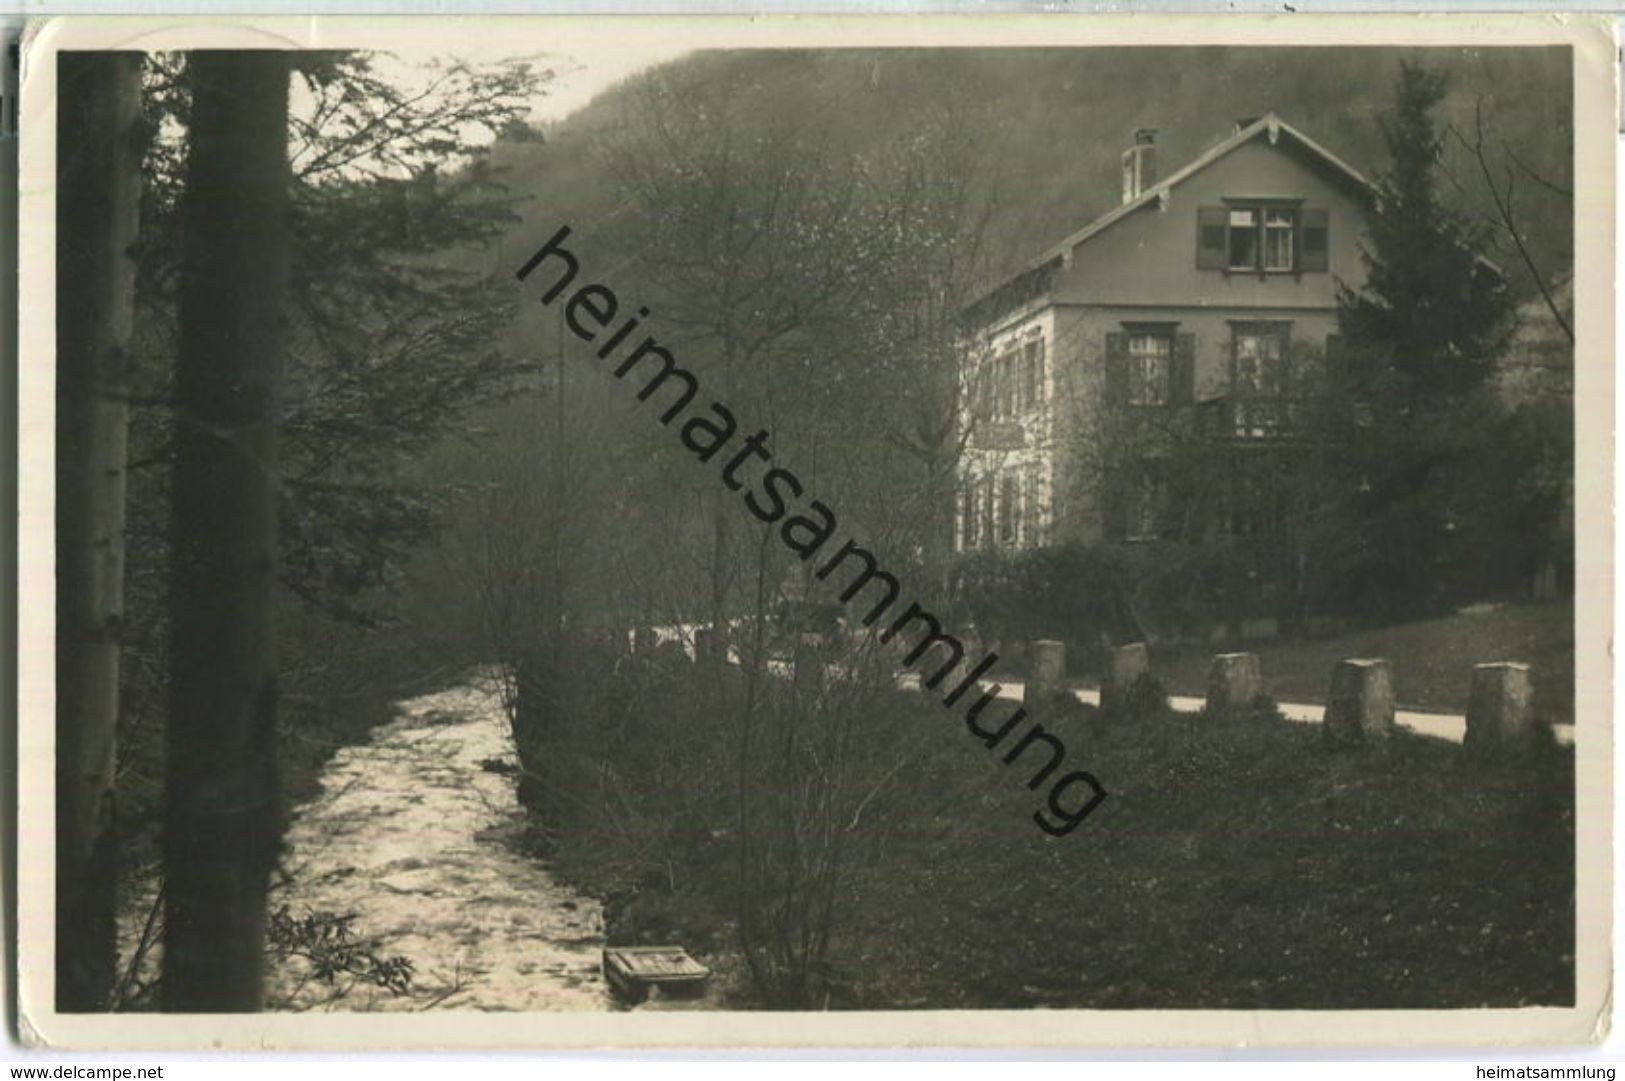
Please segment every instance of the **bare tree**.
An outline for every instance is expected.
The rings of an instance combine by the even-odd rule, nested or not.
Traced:
[[[608,156],[621,187],[662,325],[673,327],[711,393],[731,407],[760,409],[770,391],[832,394],[852,367],[825,353],[825,332],[862,308],[876,271],[896,256],[897,209],[876,198],[869,169],[829,134],[808,123],[789,131],[752,108],[743,85],[696,86],[658,75],[643,86],[637,113],[609,145]],[[726,627],[731,600],[750,588],[737,557],[737,500],[706,490],[711,509],[709,622],[718,629]],[[795,377],[813,355],[821,361],[811,382]]]
[[[1501,159],[1496,161],[1494,151],[1486,135],[1483,102],[1481,98],[1475,105],[1472,135],[1451,124],[1448,129],[1450,136],[1469,156],[1481,180],[1491,208],[1484,216],[1494,229],[1493,237],[1508,243],[1536,287],[1552,318],[1571,344],[1576,340],[1569,316],[1557,299],[1555,276],[1544,268],[1530,249],[1523,209],[1519,205],[1520,179],[1531,182],[1535,190],[1546,197],[1560,200],[1572,210],[1573,192],[1531,168],[1504,139],[1500,146]]]

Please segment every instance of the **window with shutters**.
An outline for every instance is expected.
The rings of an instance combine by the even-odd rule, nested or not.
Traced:
[[[1234,273],[1290,273],[1321,272],[1329,270],[1329,220],[1324,208],[1304,208],[1293,200],[1229,200],[1226,206],[1198,208],[1198,269],[1219,269]]]
[[[1123,333],[1107,333],[1106,338],[1106,387],[1108,403],[1117,406],[1152,407],[1190,404],[1194,392],[1195,335],[1177,333],[1178,323],[1126,323]]]

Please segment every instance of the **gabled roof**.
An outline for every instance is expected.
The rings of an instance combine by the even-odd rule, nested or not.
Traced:
[[[1174,187],[1224,158],[1237,149],[1261,135],[1267,135],[1272,145],[1277,144],[1282,136],[1288,137],[1351,184],[1367,194],[1375,191],[1373,184],[1357,170],[1273,113],[1269,113],[1241,128],[1185,166],[1148,188],[1136,198],[1113,209],[1054,245],[1010,279],[1021,278],[1040,268],[1068,260],[1073,249],[1146,206],[1167,196]],[[995,289],[981,303],[989,302],[1001,289]]]
[[[1372,183],[1351,166],[1273,113],[1269,113],[1236,131],[1233,135],[1211,148],[1189,164],[1148,188],[1141,195],[1103,215],[1050,249],[1036,262],[1041,263],[1060,256],[1146,205],[1161,198],[1182,182],[1221,160],[1240,147],[1262,134],[1267,134],[1273,146],[1283,134],[1289,137],[1359,188],[1369,191],[1374,190]]]

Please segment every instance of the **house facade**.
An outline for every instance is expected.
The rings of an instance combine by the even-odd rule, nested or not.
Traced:
[[[1290,443],[1299,417],[1294,366],[1335,348],[1337,282],[1359,288],[1364,270],[1358,250],[1372,188],[1361,174],[1274,114],[1238,123],[1229,137],[1176,171],[1159,176],[1155,132],[1140,130],[1123,156],[1123,200],[1120,206],[1064,239],[977,303],[966,315],[961,371],[966,428],[954,516],[956,548],[962,552],[1022,549],[1069,542],[1129,541],[1166,536],[1171,516],[1154,444],[1122,454],[1122,421],[1154,433],[1163,420],[1192,424],[1226,460]]]

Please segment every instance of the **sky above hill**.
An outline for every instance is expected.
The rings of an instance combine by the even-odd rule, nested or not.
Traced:
[[[563,119],[609,87],[644,69],[680,56],[686,49],[670,46],[646,45],[642,46],[578,50],[566,56],[549,59],[559,65],[557,74],[546,95],[534,101],[532,122],[549,123]]]
[[[430,52],[397,53],[392,57],[380,56],[377,68],[404,88],[426,85],[432,78],[425,66],[433,58],[443,60],[454,57],[475,65],[493,64],[511,60],[525,60],[540,68],[551,67],[556,73],[543,92],[532,99],[530,122],[544,126],[561,121],[615,84],[640,71],[682,55],[687,50],[677,45],[641,44],[578,48],[566,53],[523,51],[487,46]]]

